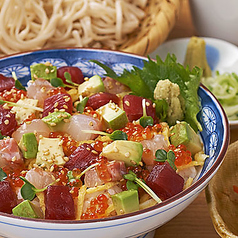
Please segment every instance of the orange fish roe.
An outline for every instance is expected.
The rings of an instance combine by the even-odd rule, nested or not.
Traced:
[[[112,179],[111,174],[109,172],[107,167],[108,161],[106,158],[102,157],[100,157],[100,158],[97,162],[100,164],[96,166],[96,170],[99,177],[102,181],[106,182],[110,182]]]
[[[48,91],[47,94],[49,97],[54,95],[57,94],[64,94],[68,92],[62,87],[57,87],[55,88],[54,88]]]
[[[171,145],[169,146],[169,150],[170,150],[174,151],[176,159],[175,160],[175,164],[176,166],[180,166],[184,165],[189,164],[192,160],[191,152],[186,149],[186,146],[181,144],[182,145],[178,145],[177,148],[173,145]]]
[[[101,218],[106,216],[105,213],[107,208],[109,207],[108,202],[108,197],[104,194],[100,194],[95,198],[91,200],[90,205],[87,209],[85,213],[82,214],[81,219],[94,219]]]
[[[99,152],[102,152],[103,147],[104,147],[103,143],[105,142],[97,140],[96,140],[94,144],[92,145],[95,150]]]
[[[101,117],[95,110],[94,112],[93,108],[89,107],[85,107],[84,110],[83,114],[91,116],[96,119],[99,119],[99,121]]]
[[[4,171],[7,175],[7,179],[10,183],[10,186],[14,189],[18,187],[20,187],[25,183],[18,177],[23,176],[25,176],[24,170],[21,169],[23,168],[15,170],[14,169],[14,173],[13,171],[9,171],[5,169],[4,170]]]
[[[128,140],[133,141],[140,141],[148,139],[152,139],[154,135],[154,133],[158,133],[161,132],[162,128],[163,127],[159,124],[155,124],[154,126],[149,126],[145,127],[145,128],[138,124],[128,123],[125,128],[122,129],[122,131],[126,133],[128,136]]]
[[[8,91],[9,90],[5,90],[1,92],[0,93],[0,99],[3,100],[13,102],[17,102],[17,101],[26,97],[27,93],[26,91],[17,89],[18,88],[13,87],[12,89]]]
[[[63,186],[67,185],[68,181],[68,177],[67,175],[68,169],[63,167],[60,167],[56,165],[54,165],[54,171],[53,169],[54,176],[56,180],[59,179],[58,184],[59,185],[65,185]]]
[[[51,132],[49,135],[50,138],[61,138],[61,139],[63,142],[62,147],[63,145],[63,150],[65,155],[67,156],[71,155],[74,151],[79,145],[79,143],[75,140],[73,139],[68,135],[61,132]]]

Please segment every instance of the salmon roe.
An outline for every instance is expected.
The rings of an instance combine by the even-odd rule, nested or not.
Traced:
[[[9,171],[5,169],[4,170],[4,171],[7,175],[7,180],[9,181],[10,185],[13,189],[17,189],[15,188],[20,187],[25,183],[18,177],[23,176],[24,178],[25,174],[24,169],[22,172],[22,169],[18,169],[13,171]]]
[[[192,160],[191,152],[186,149],[186,146],[181,144],[176,147],[174,145],[170,145],[169,147],[169,151],[170,150],[174,151],[176,159],[175,160],[175,165],[178,166],[182,166],[190,163]]]
[[[81,219],[94,219],[101,218],[106,216],[105,213],[107,208],[109,207],[108,202],[108,197],[104,194],[100,194],[95,198],[91,200],[90,205],[87,209],[86,212],[81,215]]]
[[[1,92],[0,93],[0,99],[3,100],[12,102],[16,102],[21,99],[26,97],[27,93],[26,91],[17,89],[18,88],[13,87],[12,89],[8,91],[9,90],[5,90]]]
[[[99,119],[99,121],[101,116],[98,114],[100,113],[98,113],[91,107],[85,107],[84,110],[83,114],[91,116],[96,119]]]
[[[66,156],[70,156],[75,150],[79,145],[79,143],[75,140],[73,139],[68,135],[61,132],[50,132],[49,137],[52,138],[61,138],[62,142],[63,141],[62,145],[63,147],[63,151]]]
[[[126,133],[128,136],[128,140],[133,141],[140,141],[148,139],[152,139],[154,135],[154,133],[158,133],[162,131],[162,127],[160,124],[156,124],[152,126],[149,126],[145,127],[145,128],[138,124],[128,123],[127,123],[126,127],[121,130]]]
[[[96,166],[96,170],[99,177],[102,181],[106,182],[110,182],[112,179],[112,177],[108,170],[107,166],[108,162],[108,160],[104,157],[100,157],[98,161],[96,161],[100,164]]]

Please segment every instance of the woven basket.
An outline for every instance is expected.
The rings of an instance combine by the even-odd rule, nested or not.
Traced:
[[[181,0],[150,0],[146,10],[146,16],[139,29],[135,33],[131,35],[129,40],[118,49],[126,52],[134,53],[147,56],[146,55],[152,52],[161,44],[165,41],[174,26],[179,14],[181,4]]]

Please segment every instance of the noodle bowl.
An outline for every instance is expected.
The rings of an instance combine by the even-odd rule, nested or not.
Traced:
[[[11,54],[17,52],[45,48],[69,47],[73,46],[80,47],[100,47],[112,49],[116,49],[121,45],[128,40],[128,35],[137,29],[141,21],[145,16],[145,10],[148,0],[57,0],[2,0],[0,3],[0,54]]]

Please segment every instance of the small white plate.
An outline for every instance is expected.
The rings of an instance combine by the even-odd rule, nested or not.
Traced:
[[[206,50],[207,60],[209,65],[213,72],[218,71],[221,73],[229,72],[228,73],[234,72],[238,74],[238,47],[228,42],[218,39],[213,38],[203,37],[206,43]],[[160,46],[153,52],[150,55],[150,57],[155,59],[158,54],[163,61],[165,59],[168,53],[175,55],[179,63],[183,64],[185,59],[187,46],[190,38],[180,38],[172,40],[166,42]],[[238,127],[238,119],[233,121],[229,121],[231,128]]]

